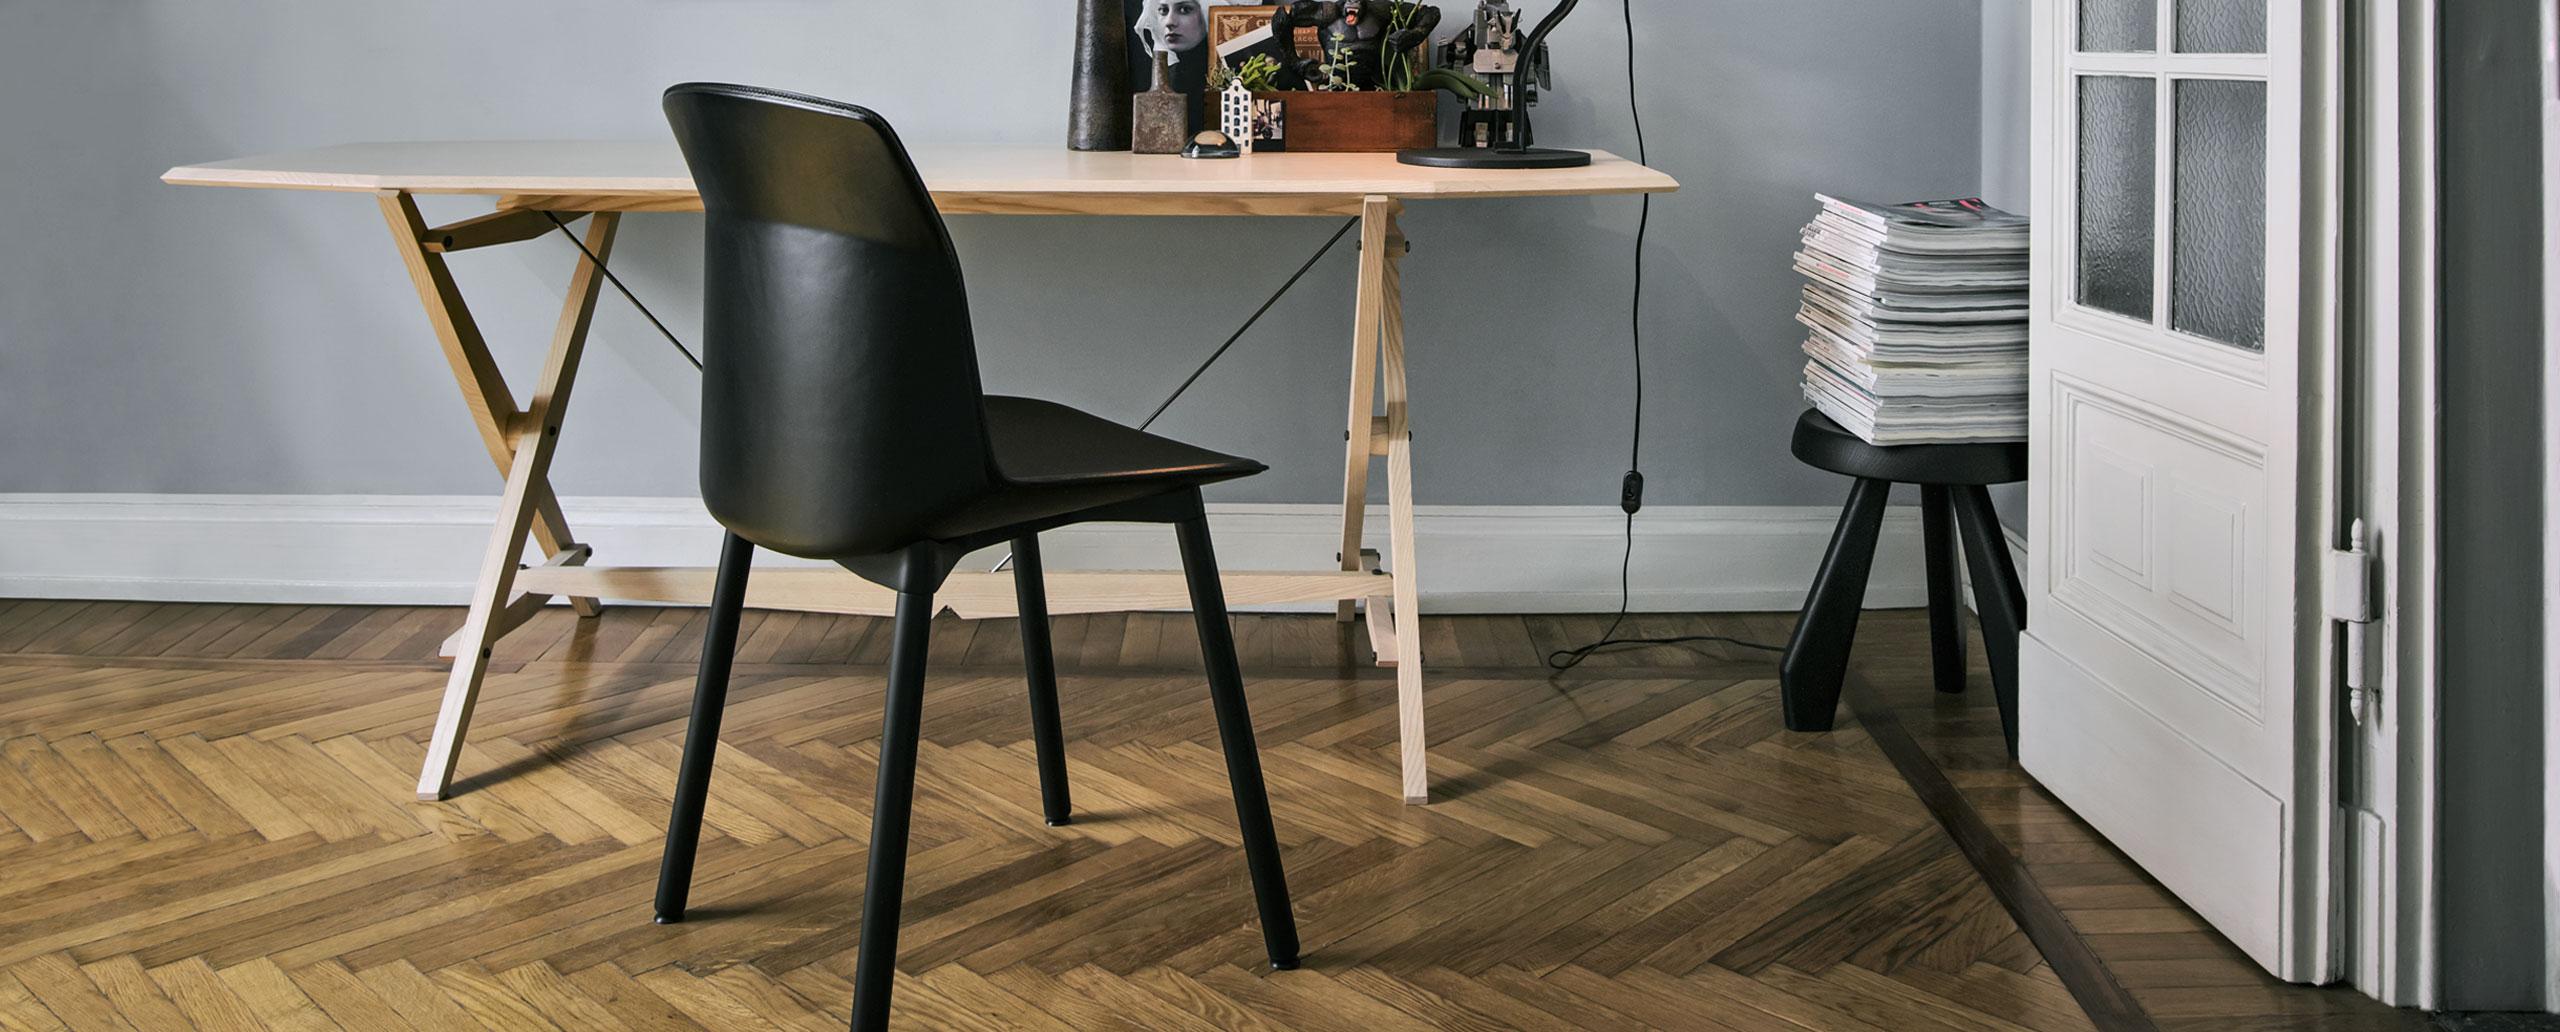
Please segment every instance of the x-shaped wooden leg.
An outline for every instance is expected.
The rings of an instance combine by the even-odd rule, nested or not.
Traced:
[[[455,659],[417,787],[420,798],[441,799],[448,792],[474,705],[498,638],[535,613],[550,595],[515,593],[515,576],[530,537],[556,565],[583,564],[588,549],[573,542],[547,476],[603,280],[600,263],[608,259],[619,221],[615,213],[594,214],[584,239],[589,256],[580,255],[542,374],[527,405],[519,412],[441,256],[448,249],[527,238],[542,231],[549,218],[538,212],[504,213],[442,229],[427,228],[409,194],[385,191],[378,200],[492,459],[507,473],[505,488],[463,628],[452,641]],[[593,598],[572,599],[582,616],[597,611]]]

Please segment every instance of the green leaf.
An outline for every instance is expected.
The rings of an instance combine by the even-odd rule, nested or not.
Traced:
[[[1413,89],[1433,89],[1444,90],[1465,99],[1475,99],[1490,95],[1493,91],[1489,84],[1469,74],[1450,68],[1434,68],[1414,79]]]

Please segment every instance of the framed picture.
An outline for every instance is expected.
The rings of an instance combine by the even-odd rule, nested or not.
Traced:
[[[1253,152],[1282,152],[1286,150],[1286,101],[1274,99],[1257,99],[1251,102],[1248,134]]]
[[[1214,6],[1207,11],[1209,18],[1207,36],[1212,53],[1228,54],[1231,46],[1246,37],[1265,32],[1278,7],[1274,5]],[[1321,36],[1315,27],[1303,27],[1296,31],[1291,50],[1299,57],[1321,58],[1323,54]],[[1247,41],[1247,48],[1257,41]]]

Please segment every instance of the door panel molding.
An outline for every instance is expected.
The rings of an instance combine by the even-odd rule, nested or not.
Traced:
[[[2130,405],[2084,383],[2055,375],[2055,450],[2077,465],[2074,475],[2057,483],[2051,545],[2056,550],[2051,600],[2141,653],[2252,724],[2264,725],[2266,645],[2264,621],[2254,618],[2256,598],[2244,575],[2262,567],[2265,533],[2257,521],[2265,512],[2228,487],[2199,483],[2199,467],[2223,463],[2235,482],[2264,479],[2266,453],[2226,438],[2208,427]],[[2180,602],[2169,570],[2185,567],[2189,550],[2211,545],[2222,549],[2223,613],[2187,620],[2200,606]],[[2086,521],[2110,517],[2109,529],[2134,534],[2149,567],[2138,577],[2102,577],[2111,563],[2100,556],[2107,545]],[[2175,532],[2171,521],[2182,511],[2173,500],[2182,496],[2227,513],[2227,536],[2219,543]],[[2139,478],[2142,508],[2131,526],[2120,522],[2127,514],[2093,495],[2097,473],[2111,468]]]

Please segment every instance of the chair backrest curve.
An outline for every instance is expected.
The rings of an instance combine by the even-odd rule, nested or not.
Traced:
[[[705,502],[719,522],[758,545],[798,556],[833,559],[898,550],[922,538],[933,521],[987,492],[994,482],[963,277],[945,227],[905,149],[885,119],[861,107],[755,87],[690,82],[667,90],[663,107],[704,201],[706,226],[701,482]]]

